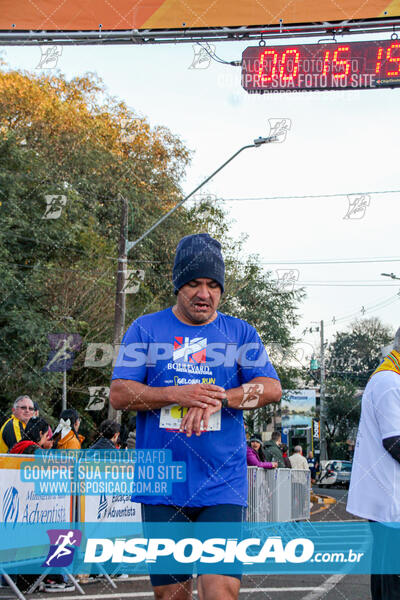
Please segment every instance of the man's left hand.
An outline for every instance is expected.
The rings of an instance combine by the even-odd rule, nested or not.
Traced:
[[[206,408],[202,408],[194,407],[190,408],[182,420],[180,428],[180,432],[186,432],[187,437],[190,437],[194,432],[198,437],[203,429],[203,431],[207,430],[210,416],[220,410],[222,405],[220,402],[218,406],[211,406],[211,405]],[[203,421],[203,427],[200,426]]]

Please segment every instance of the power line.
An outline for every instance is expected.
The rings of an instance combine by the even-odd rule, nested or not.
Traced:
[[[273,196],[265,197],[224,198],[219,198],[217,199],[226,202],[249,202],[254,201],[277,200],[306,199],[335,198],[340,197],[365,196],[376,195],[391,194],[395,194],[400,193],[400,190],[384,190],[380,191],[376,191],[358,192],[346,193],[324,194],[318,194],[314,195],[310,194],[306,195]]]
[[[375,283],[377,284],[342,283],[315,283],[299,282],[295,282],[294,285],[298,287],[378,287],[382,288],[391,287],[395,287],[399,288],[400,286],[395,284],[381,284]]]
[[[369,306],[363,306],[357,310],[339,317],[334,316],[328,320],[328,318],[324,319],[326,326],[330,328],[342,323],[353,319],[360,316],[360,312],[363,317],[367,313],[374,311],[376,312],[385,308],[400,300],[399,294],[394,295],[396,296],[391,296]],[[307,331],[308,327],[304,330]]]
[[[270,261],[261,261],[260,265],[261,264],[270,265],[301,265],[328,264],[355,264],[370,263],[393,262],[400,262],[400,257],[373,257],[369,258],[362,258],[340,259],[312,260],[313,259],[297,260],[293,260],[289,259],[285,261],[286,260]]]

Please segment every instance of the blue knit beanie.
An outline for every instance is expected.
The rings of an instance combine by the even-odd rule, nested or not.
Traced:
[[[220,286],[223,293],[224,289],[224,284],[225,266],[221,251],[221,246],[219,242],[206,233],[188,235],[181,239],[177,247],[173,270],[173,282],[175,295],[177,294],[180,288],[188,282],[198,278],[209,278],[215,280]]]

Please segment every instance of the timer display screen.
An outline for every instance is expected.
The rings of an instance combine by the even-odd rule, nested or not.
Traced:
[[[365,89],[400,86],[400,38],[382,41],[350,42],[292,45],[247,47],[242,56],[242,87],[249,92],[278,92],[347,89]]]

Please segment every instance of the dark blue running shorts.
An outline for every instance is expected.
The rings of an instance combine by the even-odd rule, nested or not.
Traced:
[[[148,505],[142,504],[142,522],[240,522],[244,521],[246,514],[246,507],[232,504],[224,504],[212,506],[198,507],[181,507],[170,505]],[[150,573],[150,579],[153,587],[167,585],[184,582],[192,578],[191,574],[169,574],[167,575]],[[229,574],[228,576],[234,577],[241,580],[241,574]]]

